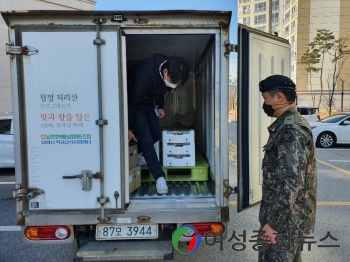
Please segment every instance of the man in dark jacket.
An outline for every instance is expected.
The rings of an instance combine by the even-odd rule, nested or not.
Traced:
[[[168,192],[168,188],[165,179],[165,175],[157,156],[154,145],[161,137],[161,131],[158,118],[163,118],[165,115],[164,108],[164,95],[174,89],[178,84],[182,85],[188,80],[189,74],[189,67],[188,63],[184,58],[176,57],[170,57],[160,54],[154,54],[153,57],[143,60],[130,70],[128,80],[128,104],[129,130],[128,134],[129,140],[133,140],[139,143],[139,144],[148,167],[153,176],[156,181],[156,186],[158,194],[164,194]]]
[[[273,75],[260,82],[259,86],[264,100],[263,109],[268,116],[277,118],[268,128],[270,136],[264,148],[265,153],[262,164],[263,175],[262,198],[259,215],[259,220],[264,234],[262,238],[268,245],[259,252],[259,262],[267,261],[286,262],[301,262],[301,253],[303,246],[303,238],[314,232],[316,214],[317,180],[316,159],[312,133],[309,124],[298,112],[295,107],[296,87],[293,81],[284,75]]]

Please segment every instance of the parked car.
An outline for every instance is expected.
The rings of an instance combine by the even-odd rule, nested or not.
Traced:
[[[334,146],[336,144],[350,144],[350,113],[340,113],[335,115],[327,117],[320,121],[312,123],[311,127],[314,138],[316,145],[320,147],[327,148]]]
[[[13,131],[12,116],[1,116],[0,119],[0,168],[14,168],[14,144]]]
[[[310,123],[315,122],[320,120],[319,110],[317,107],[307,106],[297,106],[297,109],[300,114]]]

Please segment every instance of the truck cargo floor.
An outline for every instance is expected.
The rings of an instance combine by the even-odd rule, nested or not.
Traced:
[[[198,182],[190,181],[184,182],[167,182],[169,190],[167,194],[158,194],[156,190],[156,182],[143,182],[140,187],[130,194],[130,199],[149,198],[163,198],[196,197],[213,197],[215,194],[215,181],[202,181]]]

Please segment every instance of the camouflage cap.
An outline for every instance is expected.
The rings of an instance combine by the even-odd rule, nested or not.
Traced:
[[[296,86],[294,82],[289,78],[285,76],[281,75],[272,75],[261,81],[260,80],[259,87],[260,92],[264,92],[273,90],[278,89],[288,89],[295,90],[296,88]]]

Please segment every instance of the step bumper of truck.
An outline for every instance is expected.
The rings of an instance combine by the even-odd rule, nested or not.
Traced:
[[[140,260],[163,259],[171,259],[173,255],[172,242],[168,240],[167,241],[149,240],[140,240],[136,241],[112,241],[92,242],[88,242],[82,245],[76,254],[74,261],[101,261]]]

